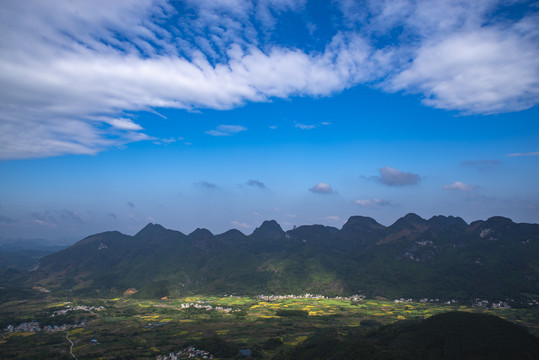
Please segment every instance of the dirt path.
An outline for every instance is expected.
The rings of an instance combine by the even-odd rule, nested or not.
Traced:
[[[71,344],[70,347],[70,353],[73,358],[77,360],[78,360],[75,355],[74,355],[72,350],[73,350],[74,343],[69,339],[69,336],[68,331],[64,331],[66,332],[66,338],[70,343]]]

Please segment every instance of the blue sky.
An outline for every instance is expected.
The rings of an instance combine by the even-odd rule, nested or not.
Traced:
[[[352,215],[371,216],[386,226],[410,211],[426,218],[439,214],[461,216],[468,222],[501,214],[519,222],[539,222],[539,7],[531,1],[355,1],[351,0],[319,1],[295,0],[123,1],[3,1],[0,7],[0,238],[78,239],[97,232],[116,229],[132,235],[150,221],[187,233],[203,226],[217,234],[233,227],[250,234],[265,219],[275,219],[286,229],[296,225],[317,223],[340,227]]]

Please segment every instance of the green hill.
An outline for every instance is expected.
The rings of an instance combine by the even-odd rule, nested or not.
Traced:
[[[454,299],[523,299],[527,297],[539,298],[539,224],[517,224],[506,218],[496,217],[467,224],[461,218],[438,216],[425,220],[414,214],[408,214],[387,228],[370,218],[354,216],[340,229],[318,225],[302,226],[286,232],[274,221],[266,221],[249,236],[233,229],[217,236],[205,229],[198,229],[188,235],[150,223],[133,237],[116,232],[107,232],[90,236],[66,249],[42,258],[37,269],[21,277],[29,285],[38,285],[59,293],[69,291],[81,294],[120,294],[129,288],[138,289],[138,296],[158,297],[174,294],[200,293],[204,294],[317,293],[332,295],[363,293],[372,296]]]
[[[524,328],[492,315],[461,312],[447,312],[429,318],[420,322],[402,322],[380,327],[369,332],[357,333],[353,331],[347,334],[334,330],[326,330],[308,339],[296,348],[276,359],[316,360],[321,359],[327,360],[336,359],[372,359],[383,360],[387,359],[476,360],[535,359],[539,358],[539,339],[528,333]]]

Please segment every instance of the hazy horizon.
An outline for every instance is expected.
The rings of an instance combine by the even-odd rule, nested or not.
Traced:
[[[5,1],[0,4],[0,184],[0,238],[78,239],[110,229],[132,235],[150,222],[187,233],[204,227],[217,234],[235,227],[248,235],[265,220],[275,219],[286,230],[295,225],[322,224],[340,228],[351,215],[368,216],[387,226],[411,211],[426,219],[436,215],[459,216],[468,222],[501,215],[517,222],[539,223],[539,7],[531,1],[504,2],[487,0],[468,4],[444,1],[348,1],[320,2],[303,0],[136,1]]]

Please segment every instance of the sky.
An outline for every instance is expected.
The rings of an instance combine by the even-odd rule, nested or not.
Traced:
[[[0,6],[0,239],[36,238],[73,241],[110,229],[133,235],[150,221],[188,234],[200,226],[218,234],[234,227],[248,235],[265,220],[276,219],[284,229],[306,224],[323,224],[340,228],[353,215],[369,216],[387,226],[411,211],[427,219],[435,215],[458,215],[468,222],[501,215],[519,222],[539,223],[539,5],[536,1],[380,0],[182,0],[94,0],[4,0]]]

